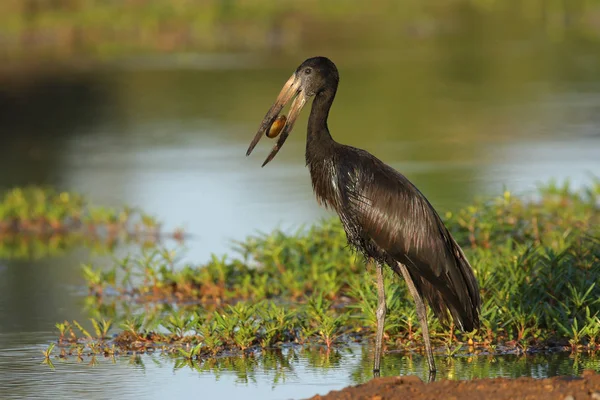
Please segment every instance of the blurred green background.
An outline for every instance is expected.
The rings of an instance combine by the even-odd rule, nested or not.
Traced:
[[[461,41],[473,35],[468,42],[475,46],[491,41],[519,40],[525,36],[539,40],[562,41],[568,38],[591,39],[597,35],[600,21],[600,2],[596,0],[551,0],[507,1],[491,0],[400,1],[378,0],[370,2],[335,0],[330,1],[308,0],[257,0],[253,1],[235,0],[132,0],[116,1],[94,0],[4,0],[0,6],[0,29],[5,59],[37,61],[41,58],[55,59],[100,60],[137,54],[185,52],[218,52],[259,51],[291,54],[306,48],[318,51],[353,51],[357,49],[382,49],[390,45],[400,49],[412,43],[431,43],[441,36]]]

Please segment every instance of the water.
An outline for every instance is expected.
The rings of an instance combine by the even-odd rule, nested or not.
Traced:
[[[285,349],[277,352],[269,352],[259,357],[226,357],[177,368],[173,360],[164,355],[124,356],[117,359],[98,357],[93,364],[89,356],[78,362],[72,357],[64,361],[53,361],[53,368],[41,363],[39,355],[42,347],[34,344],[44,337],[39,335],[13,336],[4,334],[0,339],[0,367],[12,373],[0,375],[0,395],[3,399],[60,397],[66,399],[102,399],[117,393],[122,398],[164,399],[197,396],[199,389],[208,397],[220,396],[224,398],[288,399],[305,398],[343,388],[349,384],[359,384],[371,378],[372,355],[367,348],[354,345],[340,350],[328,352],[322,349],[304,350]],[[484,377],[516,377],[525,376],[538,378],[547,376],[580,374],[585,369],[600,369],[600,360],[584,355],[574,357],[561,353],[548,356],[518,356],[514,355],[467,357],[438,357],[438,379],[470,379]],[[428,374],[426,360],[421,357],[390,353],[386,355],[382,376],[415,375],[426,381]]]
[[[186,243],[185,260],[199,263],[211,255],[228,253],[231,241],[278,227],[289,230],[329,215],[315,204],[303,158],[306,111],[278,157],[267,168],[259,168],[273,142],[265,138],[249,159],[244,154],[262,117],[297,64],[315,51],[274,59],[251,55],[216,56],[186,64],[138,61],[66,74],[58,73],[7,82],[0,86],[0,171],[0,188],[33,183],[80,191],[98,205],[137,205],[164,221],[166,231],[181,225],[194,236]],[[570,179],[575,187],[587,183],[591,174],[600,175],[600,58],[595,47],[572,43],[497,41],[483,37],[479,46],[454,46],[451,40],[428,42],[402,49],[391,47],[350,52],[342,50],[327,51],[340,67],[341,82],[329,125],[335,140],[367,149],[408,176],[440,210],[459,208],[476,196],[501,193],[506,187],[515,192],[532,193],[540,181]],[[261,364],[246,376],[243,368],[233,371],[174,369],[172,361],[155,356],[142,357],[143,364],[129,365],[129,359],[103,360],[94,368],[71,361],[57,362],[55,371],[41,364],[41,351],[55,337],[54,322],[88,317],[83,305],[80,263],[90,261],[89,249],[67,249],[62,254],[34,260],[7,258],[0,261],[0,398],[44,398],[51,397],[90,398],[164,398],[198,393],[266,399],[307,397],[368,379],[369,349],[354,347],[341,351],[329,369],[305,353],[293,358],[285,368]],[[442,364],[441,378],[466,379],[475,376],[546,376],[578,373],[584,364],[599,369],[597,361],[556,355],[549,357],[456,359]],[[391,354],[385,357],[385,374],[410,373],[424,376],[423,359]]]

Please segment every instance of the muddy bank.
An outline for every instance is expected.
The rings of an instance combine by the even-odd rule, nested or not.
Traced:
[[[357,399],[380,400],[403,399],[443,399],[447,400],[468,398],[470,400],[538,399],[551,400],[581,400],[585,399],[600,400],[600,374],[587,370],[579,377],[570,377],[564,376],[545,379],[522,378],[516,379],[499,378],[491,379],[477,379],[466,381],[454,381],[444,380],[427,384],[417,377],[413,376],[397,377],[389,377],[374,379],[364,384],[348,387],[340,391],[333,391],[324,396],[316,395],[309,400],[342,400]]]

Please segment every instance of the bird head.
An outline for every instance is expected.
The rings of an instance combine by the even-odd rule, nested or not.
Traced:
[[[334,83],[336,87],[339,80],[338,72],[334,63],[325,57],[315,57],[306,60],[298,67],[284,85],[275,102],[266,114],[260,125],[257,133],[251,143],[247,151],[247,156],[249,156],[260,139],[269,129],[287,103],[293,100],[284,126],[277,142],[269,155],[262,165],[263,167],[274,158],[283,145],[293,128],[294,124],[302,109],[310,97],[317,95],[328,88]]]

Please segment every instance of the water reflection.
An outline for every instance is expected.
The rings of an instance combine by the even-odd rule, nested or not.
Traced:
[[[29,345],[17,348],[9,348],[10,342],[0,335],[0,369],[11,367],[12,374],[0,374],[0,397],[9,399],[19,396],[29,398],[46,397],[48,388],[52,386],[52,393],[66,399],[80,398],[82,394],[91,399],[102,398],[117,393],[124,399],[142,398],[155,399],[193,394],[200,386],[206,397],[236,398],[240,396],[265,399],[306,398],[317,393],[321,394],[372,379],[372,356],[368,348],[355,345],[339,350],[289,348],[239,357],[224,357],[193,362],[188,362],[165,355],[123,356],[115,359],[99,357],[92,361],[89,356],[78,362],[74,356],[64,361],[53,359],[54,370],[41,363],[40,348]],[[540,378],[560,375],[579,376],[585,368],[600,371],[600,360],[585,354],[574,356],[563,352],[551,355],[518,356],[438,357],[438,379],[469,379],[483,377],[531,377]],[[421,356],[388,353],[383,366],[382,376],[416,375],[423,379],[427,378],[427,363]],[[17,358],[13,353],[17,351],[23,355]],[[29,343],[41,338],[31,337]],[[128,378],[122,380],[124,373]]]

